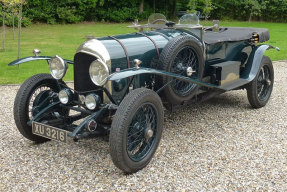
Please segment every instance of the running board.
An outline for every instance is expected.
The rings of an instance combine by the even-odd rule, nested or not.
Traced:
[[[235,89],[244,85],[248,84],[250,82],[246,79],[243,79],[241,78],[233,82],[226,84],[225,84],[221,86],[220,85],[220,89],[226,90],[227,91]]]

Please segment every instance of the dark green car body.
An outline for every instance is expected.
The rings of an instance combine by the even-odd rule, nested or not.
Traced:
[[[200,84],[208,87],[221,89],[225,91],[235,89],[252,81],[259,69],[260,63],[265,51],[272,47],[268,45],[256,45],[251,41],[252,37],[248,39],[236,41],[222,41],[209,44],[205,42],[200,36],[193,31],[178,29],[160,29],[153,31],[140,33],[136,33],[98,38],[97,40],[101,41],[108,51],[111,58],[111,65],[110,70],[111,74],[110,79],[112,82],[111,94],[114,100],[120,100],[125,94],[126,89],[129,83],[128,77],[136,75],[133,85],[136,88],[145,86],[152,87],[152,74],[173,76],[167,72],[160,71],[157,62],[160,56],[162,50],[170,40],[180,35],[186,35],[194,37],[198,42],[204,51],[205,55],[204,77],[211,76],[214,69],[212,66],[221,63],[231,61],[237,61],[245,65],[244,70],[240,71],[240,79],[229,86],[221,86],[214,82],[199,82],[195,79],[190,79],[191,82]],[[85,92],[96,88],[89,78],[88,69],[90,62],[96,58],[92,53],[84,52],[77,52],[74,61],[65,60],[70,64],[74,64],[75,88],[80,92]],[[25,62],[43,59],[49,60],[52,57],[43,57],[39,56],[20,59],[9,64],[10,65],[17,65]],[[142,61],[140,68],[135,71],[133,62],[134,58]],[[152,72],[144,68],[157,70]],[[116,80],[113,76],[114,73],[117,77]],[[85,65],[85,60],[89,61]],[[178,76],[174,73],[173,77]],[[184,79],[183,76],[178,78]],[[88,40],[86,43],[93,40]]]
[[[24,58],[11,62],[10,66],[37,60],[48,60],[51,74],[39,74],[28,79],[21,87],[16,97],[14,107],[14,118],[17,126],[22,135],[31,140],[38,142],[49,138],[51,129],[60,136],[57,140],[66,141],[65,134],[76,141],[80,139],[93,137],[103,133],[110,134],[110,150],[113,162],[119,168],[128,173],[136,172],[146,166],[152,157],[159,143],[163,126],[163,105],[167,109],[172,111],[176,107],[206,100],[224,92],[239,89],[247,89],[249,102],[256,108],[263,107],[268,101],[272,91],[274,79],[272,61],[264,56],[265,51],[273,47],[269,45],[259,44],[269,40],[269,33],[267,29],[245,28],[221,28],[217,31],[197,25],[193,26],[169,23],[165,20],[166,26],[147,25],[152,30],[146,31],[141,30],[135,33],[97,38],[88,38],[77,50],[72,61],[63,59],[58,56],[54,57],[46,56],[36,56]],[[61,78],[55,78],[51,65],[56,64],[55,59],[67,69],[67,64],[74,64],[74,88],[68,87],[62,79],[66,72],[65,70]],[[41,90],[34,100],[30,101],[35,91],[41,86],[50,88],[46,90]],[[49,131],[37,136],[33,131],[39,127]],[[90,96],[93,100],[94,108],[89,108]],[[105,76],[103,85],[96,80]],[[70,115],[68,111],[77,111],[76,115]],[[135,149],[139,149],[137,153],[132,153]],[[92,68],[96,64],[96,71]],[[74,123],[81,119],[81,123]],[[20,99],[25,98],[25,103]],[[67,95],[61,97],[62,93]]]

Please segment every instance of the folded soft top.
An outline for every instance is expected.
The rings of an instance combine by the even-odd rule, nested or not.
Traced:
[[[259,35],[259,42],[263,42],[268,41],[270,36],[269,33],[268,29],[262,28],[247,28],[231,27],[227,27],[225,28],[221,27],[219,31],[220,32],[214,32],[211,30],[206,30],[205,33],[204,39],[205,43],[209,44],[213,44],[218,42],[233,41],[239,41],[251,39],[253,34],[256,33]]]

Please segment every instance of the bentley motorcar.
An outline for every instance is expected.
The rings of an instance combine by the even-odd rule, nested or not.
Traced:
[[[70,139],[76,141],[101,135],[108,135],[110,153],[113,163],[125,173],[133,173],[143,168],[150,162],[160,142],[164,124],[164,108],[171,111],[183,105],[191,106],[195,103],[201,102],[224,92],[241,89],[246,89],[249,102],[253,108],[260,108],[266,105],[272,92],[274,80],[274,72],[271,59],[264,55],[266,50],[274,48],[279,51],[279,48],[262,43],[269,40],[269,29],[253,28],[222,27],[217,24],[207,27],[200,25],[198,14],[187,14],[181,17],[177,23],[169,21],[161,14],[154,14],[149,17],[147,24],[140,25],[137,21],[128,27],[135,28],[137,32],[128,34],[96,38],[90,37],[77,48],[73,61],[65,59],[58,55],[52,57],[48,56],[39,56],[40,50],[34,49],[34,56],[24,58],[11,62],[10,66],[18,65],[28,61],[47,60],[51,74],[36,74],[25,81],[21,86],[15,99],[14,108],[14,119],[19,132],[26,138],[37,143],[55,140],[66,143]],[[68,65],[73,65],[73,85],[64,83],[63,79],[68,69]]]

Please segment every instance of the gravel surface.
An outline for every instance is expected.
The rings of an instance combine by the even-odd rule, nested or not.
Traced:
[[[199,105],[185,107],[172,114],[166,112],[163,136],[159,147],[154,157],[148,166],[142,170],[132,175],[125,175],[113,165],[109,153],[107,138],[98,138],[90,140],[82,140],[77,143],[71,142],[64,144],[53,141],[37,145],[23,138],[16,129],[12,113],[14,99],[18,86],[0,86],[0,104],[1,108],[0,131],[0,191],[121,191],[125,190],[140,191],[228,191],[287,191],[287,86],[287,62],[282,62],[274,62],[275,72],[275,86],[271,99],[266,107],[256,110],[250,108],[246,95],[246,91],[238,91],[228,92]]]

